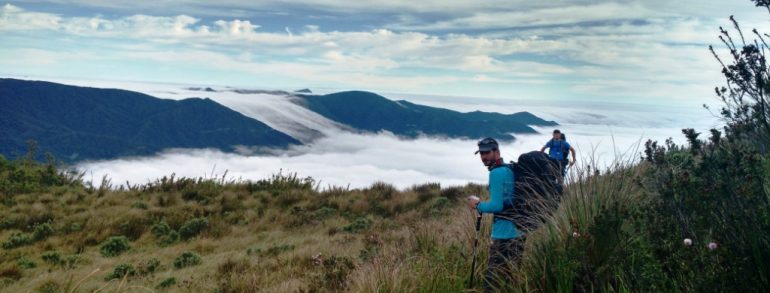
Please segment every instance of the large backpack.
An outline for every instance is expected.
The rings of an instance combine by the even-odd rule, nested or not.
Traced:
[[[511,168],[515,177],[514,200],[504,199],[504,205],[503,212],[495,214],[495,218],[500,218],[510,220],[515,224],[518,229],[526,233],[535,229],[543,223],[548,215],[557,208],[562,191],[558,162],[543,152],[533,151],[519,156],[518,161],[503,166]]]
[[[559,145],[560,150],[562,155],[562,164],[565,164],[569,159],[568,160],[569,154],[569,150],[570,149],[565,146],[566,138],[565,134],[561,132],[561,139]],[[552,138],[550,142],[552,145],[552,147],[555,147],[555,143]]]

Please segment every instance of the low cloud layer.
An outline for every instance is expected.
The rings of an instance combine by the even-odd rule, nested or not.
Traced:
[[[330,122],[323,119],[296,118],[309,128],[324,128],[324,137],[302,146],[297,146],[285,151],[275,151],[276,155],[246,155],[223,153],[216,150],[170,150],[156,156],[83,163],[76,167],[86,171],[86,179],[94,179],[96,184],[106,174],[115,184],[132,183],[144,183],[173,173],[177,176],[194,177],[220,177],[226,174],[228,179],[259,180],[279,172],[296,173],[301,177],[313,177],[321,187],[336,186],[365,187],[377,181],[391,183],[400,188],[436,181],[444,185],[463,185],[470,182],[485,183],[487,172],[474,153],[477,143],[471,140],[424,137],[412,140],[402,139],[389,133],[369,134],[356,134],[339,129],[326,127]],[[670,137],[683,144],[681,128],[690,127],[703,131],[718,124],[705,110],[698,108],[674,108],[658,105],[605,104],[601,107],[593,104],[575,105],[550,104],[539,102],[518,102],[487,100],[457,99],[436,97],[413,96],[412,101],[468,111],[479,109],[507,113],[527,111],[561,123],[560,129],[564,131],[575,148],[581,161],[595,160],[604,167],[617,158],[637,158],[645,139],[663,140]],[[207,95],[224,104],[237,105],[236,110],[259,119],[266,112],[260,111],[249,112],[249,104],[280,111],[272,114],[286,125],[296,125],[290,121],[294,110],[283,100],[263,95],[248,95],[234,96],[228,93],[200,93],[201,97]],[[518,136],[516,142],[500,146],[505,160],[515,159],[522,153],[539,149],[550,137],[551,128],[536,128],[541,134]],[[166,94],[166,98],[182,98],[178,86],[174,92],[166,86],[144,87],[146,93]],[[262,102],[256,101],[255,97],[261,97]],[[697,125],[692,125],[693,121],[699,121]]]

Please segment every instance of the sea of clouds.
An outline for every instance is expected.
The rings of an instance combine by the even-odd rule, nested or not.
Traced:
[[[238,153],[227,153],[210,149],[170,149],[154,156],[79,163],[76,168],[85,172],[85,179],[98,184],[105,175],[115,184],[142,184],[173,173],[178,177],[225,177],[229,180],[260,180],[277,173],[289,174],[294,173],[301,177],[312,177],[321,188],[332,186],[366,187],[377,181],[389,183],[401,188],[435,181],[445,186],[484,183],[487,178],[487,171],[474,153],[477,144],[474,140],[431,137],[404,139],[387,132],[364,134],[351,132],[344,127],[296,104],[290,96],[265,93],[237,93],[231,88],[214,88],[218,92],[196,91],[184,86],[155,84],[75,82],[75,84],[103,87],[114,87],[138,91],[162,98],[177,99],[206,96],[247,116],[253,117],[306,143],[289,149],[252,152],[247,148]],[[617,159],[638,159],[647,139],[662,141],[671,136],[677,143],[685,143],[681,128],[693,128],[702,132],[719,125],[719,119],[698,105],[659,105],[616,102],[544,101],[426,96],[386,94],[387,98],[464,111],[480,110],[507,113],[527,111],[545,119],[557,121],[570,142],[577,150],[579,165],[592,160],[601,166],[607,166]],[[540,149],[551,136],[552,127],[535,127],[541,134],[518,135],[515,142],[501,144],[501,151],[506,160],[516,159],[521,153]]]

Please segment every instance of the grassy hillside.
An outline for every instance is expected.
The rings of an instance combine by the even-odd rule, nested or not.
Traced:
[[[114,190],[84,186],[75,175],[57,173],[55,168],[25,160],[12,161],[0,160],[0,182],[3,204],[0,208],[0,238],[3,248],[0,252],[0,277],[6,292],[31,289],[47,292],[95,290],[104,287],[113,290],[132,292],[139,287],[155,290],[191,292],[195,291],[246,292],[260,289],[266,292],[359,290],[376,286],[379,262],[401,263],[402,270],[378,273],[401,274],[399,286],[419,287],[426,281],[417,276],[407,277],[423,268],[422,276],[433,276],[437,287],[461,288],[462,276],[458,273],[466,271],[467,243],[472,235],[468,212],[459,208],[459,199],[468,194],[481,192],[481,186],[442,189],[436,184],[428,184],[400,192],[385,183],[360,190],[331,189],[319,190],[311,180],[288,175],[278,175],[258,182],[224,182],[220,179],[163,178],[151,184]]]
[[[114,187],[105,179],[100,189],[83,182],[77,174],[61,173],[51,164],[34,163],[31,155],[15,161],[0,160],[0,243],[0,281],[4,292],[34,291],[45,292],[90,292],[98,289],[122,292],[152,291],[165,292],[414,292],[463,292],[467,288],[474,219],[463,203],[468,194],[485,194],[484,186],[444,187],[430,183],[400,191],[382,182],[365,189],[319,188],[312,179],[280,174],[255,182],[236,182],[215,178],[194,179],[167,177],[145,185]],[[529,234],[523,263],[507,291],[563,292],[586,291],[765,291],[770,288],[770,225],[769,214],[770,158],[752,151],[751,147],[712,137],[711,142],[695,140],[698,148],[648,143],[643,158],[620,162],[608,170],[578,169],[559,207],[543,227]],[[485,266],[486,250],[480,249],[481,269]],[[707,248],[709,241],[719,245],[713,251]],[[481,232],[488,235],[489,218]],[[693,240],[692,247],[683,243],[685,237]]]
[[[263,180],[236,182],[220,178],[162,178],[144,185],[114,187],[106,178],[98,188],[82,181],[82,175],[60,171],[54,163],[39,164],[34,153],[10,162],[0,156],[0,292],[90,292],[94,290],[116,292],[449,292],[478,291],[481,284],[466,289],[470,265],[474,218],[463,202],[470,193],[486,196],[483,186],[445,187],[430,183],[399,191],[384,182],[363,189],[319,188],[312,179],[280,174]],[[726,30],[721,31],[732,60],[719,60],[728,83],[715,91],[725,104],[720,112],[726,123],[723,131],[712,130],[706,139],[691,129],[683,129],[688,145],[647,141],[643,150],[600,170],[590,160],[580,163],[570,179],[557,210],[545,215],[546,224],[528,234],[522,265],[514,270],[513,280],[500,291],[525,292],[770,292],[770,100],[765,40],[736,46]],[[485,267],[487,237],[481,240],[479,269]],[[489,236],[489,217],[481,231]],[[758,5],[770,9],[767,1],[754,1]]]

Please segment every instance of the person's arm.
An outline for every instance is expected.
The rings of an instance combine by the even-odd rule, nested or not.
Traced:
[[[545,149],[551,147],[552,141],[551,139],[550,141],[549,141],[541,148],[540,152],[545,152]]]
[[[490,172],[489,185],[490,201],[480,202],[477,206],[477,210],[481,213],[495,213],[499,212],[503,210],[503,194],[505,186],[505,178],[504,178],[507,173],[500,168],[494,170]]]
[[[576,153],[574,148],[570,146],[570,148],[569,149],[572,155],[572,164],[575,164],[576,162]]]

